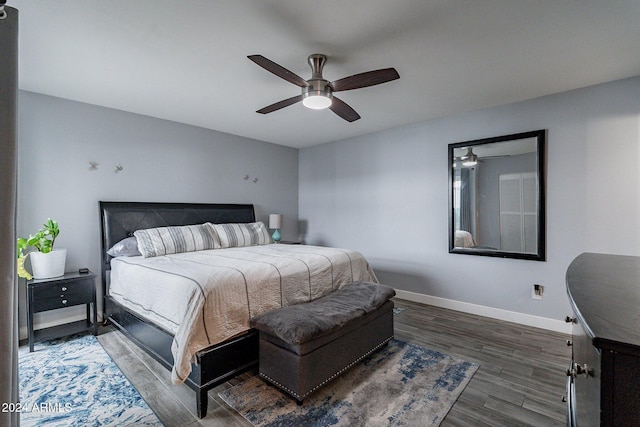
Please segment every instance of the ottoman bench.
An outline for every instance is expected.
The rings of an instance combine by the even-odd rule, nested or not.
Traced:
[[[259,330],[259,375],[266,380],[290,395],[300,404],[309,395],[387,343],[393,336],[393,303],[390,299],[396,292],[388,286],[366,282],[355,282],[312,302],[285,307],[262,314],[252,319],[251,326]]]

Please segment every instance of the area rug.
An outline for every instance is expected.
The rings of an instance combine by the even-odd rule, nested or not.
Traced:
[[[256,376],[220,393],[220,397],[254,426],[438,426],[447,414],[478,368],[477,364],[464,361],[439,352],[393,339],[388,346],[365,359],[349,371],[312,395],[300,407],[296,402]]]
[[[65,339],[36,343],[35,352],[30,353],[27,345],[19,349],[20,417],[20,426],[162,426],[162,424],[137,391],[107,354],[93,335],[77,335]]]

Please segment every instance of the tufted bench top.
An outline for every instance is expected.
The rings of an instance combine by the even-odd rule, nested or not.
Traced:
[[[277,338],[289,344],[300,345],[319,338],[340,329],[346,324],[379,308],[395,295],[394,289],[381,284],[366,282],[355,282],[316,300],[306,303],[280,308],[257,316],[251,320],[251,326],[265,333]]]

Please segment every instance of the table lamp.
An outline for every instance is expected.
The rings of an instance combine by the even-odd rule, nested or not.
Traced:
[[[281,214],[269,214],[269,229],[275,229],[274,234],[273,232],[272,238],[275,243],[279,243],[281,239],[280,228],[282,227],[282,223],[283,215]]]

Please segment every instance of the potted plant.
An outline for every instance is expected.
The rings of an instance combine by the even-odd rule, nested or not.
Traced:
[[[30,255],[33,278],[39,279],[43,279],[61,276],[64,274],[66,258],[66,249],[54,249],[54,242],[60,232],[59,227],[57,222],[49,218],[38,232],[26,238],[17,238],[17,245],[18,267],[18,276],[23,277],[30,281],[32,277],[24,267],[25,258]]]

